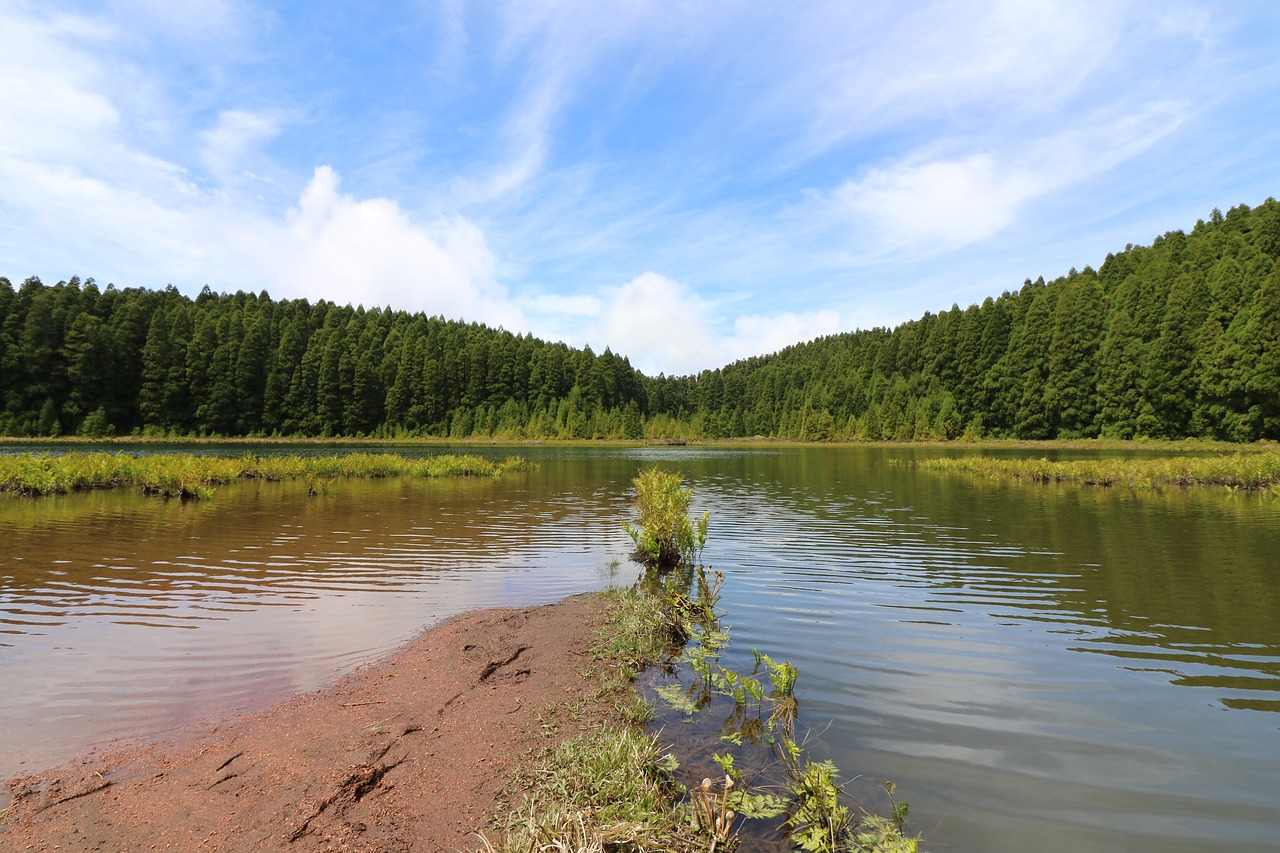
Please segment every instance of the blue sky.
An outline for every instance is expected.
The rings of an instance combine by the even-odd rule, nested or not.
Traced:
[[[624,354],[647,373],[688,373],[825,334],[900,322],[1018,288],[1026,277],[1054,277],[1232,206],[1280,195],[1280,3],[1015,0],[1011,2],[522,2],[139,0],[0,2],[0,275],[54,282],[75,275],[125,287],[268,291],[273,296],[420,310]]]

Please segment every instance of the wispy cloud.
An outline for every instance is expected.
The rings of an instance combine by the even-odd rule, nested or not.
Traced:
[[[1190,222],[1210,208],[1273,196],[1280,174],[1271,104],[1280,101],[1280,66],[1271,39],[1280,18],[1270,7],[1155,1],[984,0],[973,4],[821,1],[797,10],[739,0],[713,4],[463,3],[355,6],[320,0],[304,11],[233,0],[79,0],[51,5],[15,0],[0,6],[0,247],[8,276],[80,274],[130,284],[253,289],[455,315],[627,353],[641,366],[671,372],[700,369],[859,323],[898,321],[1100,258],[1107,250]]]
[[[853,228],[863,229],[863,240],[878,253],[905,249],[941,252],[989,238],[1020,218],[1024,205],[1037,198],[1091,178],[1137,156],[1177,128],[1185,118],[1185,106],[1171,102],[1152,103],[1137,114],[1097,121],[1061,132],[1049,138],[1020,145],[998,155],[982,152],[951,159],[916,156],[882,167],[872,167],[857,179],[846,181],[829,194],[829,201],[838,213],[851,215]]]
[[[209,173],[220,185],[234,184],[246,177],[254,177],[248,170],[262,160],[261,146],[278,135],[281,127],[281,118],[276,114],[236,110],[228,110],[219,114],[216,124],[201,134],[201,158]]]

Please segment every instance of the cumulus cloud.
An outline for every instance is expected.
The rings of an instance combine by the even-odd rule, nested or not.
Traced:
[[[710,305],[678,282],[653,272],[647,272],[604,295],[606,302],[588,332],[589,338],[598,342],[607,342],[615,351],[628,355],[634,365],[647,373],[665,370],[671,373],[684,373],[707,365],[707,352],[716,350],[718,342],[709,323]]]
[[[341,192],[338,174],[328,166],[317,168],[298,204],[271,233],[267,241],[246,236],[246,242],[268,272],[275,290],[285,295],[423,311],[453,319],[469,319],[518,330],[526,324],[522,312],[509,301],[506,291],[494,278],[495,260],[480,229],[462,216],[445,217],[427,225],[415,222],[395,201],[383,198],[360,200]]]
[[[614,351],[627,356],[633,365],[649,375],[683,375],[717,367],[742,358],[772,352],[789,345],[821,335],[842,331],[841,317],[834,309],[807,313],[785,312],[773,315],[748,315],[725,319],[720,306],[704,298],[680,282],[650,270],[619,287],[605,288],[594,299],[599,308],[593,319],[576,333],[566,336],[574,343],[588,343],[598,349],[608,346]],[[585,307],[591,303],[584,298],[573,307]]]

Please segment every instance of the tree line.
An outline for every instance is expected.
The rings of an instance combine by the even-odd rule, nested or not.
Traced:
[[[421,313],[272,299],[265,293],[218,294],[206,287],[194,300],[175,289],[106,288],[74,278],[49,286],[32,277],[16,287],[0,276],[0,434],[30,436],[80,435],[466,437],[526,438],[775,437],[811,440],[928,440],[986,436],[1024,438],[1200,436],[1238,441],[1280,438],[1280,203],[1272,199],[1253,209],[1242,205],[1142,246],[1128,246],[1100,264],[1045,282],[1042,278],[963,310],[958,307],[899,325],[829,336],[692,376],[648,378],[608,348],[602,353]]]
[[[50,286],[30,277],[17,288],[0,277],[0,434],[31,436],[133,434],[179,436],[435,436],[641,437],[643,376],[610,350],[599,355],[487,327],[418,314],[302,300],[276,301],[264,293],[213,294],[207,287],[193,300],[171,286],[162,291],[106,286],[75,278]]]
[[[1224,215],[1216,209],[1189,232],[1169,231],[1146,247],[1130,245],[1105,259],[1099,269],[1072,270],[1052,282],[1027,280],[1020,289],[963,309],[958,307],[899,325],[829,336],[671,383],[684,385],[682,403],[692,415],[691,431],[704,436],[772,435],[803,439],[932,440],[964,436],[1033,439],[1096,437],[1210,438],[1237,441],[1280,438],[1280,203],[1271,198],[1254,210],[1243,204]]]

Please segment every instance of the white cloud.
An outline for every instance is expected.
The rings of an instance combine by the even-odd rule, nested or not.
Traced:
[[[243,232],[238,236],[267,271],[273,290],[286,295],[411,310],[520,329],[525,326],[524,314],[509,301],[505,290],[494,278],[495,260],[480,229],[461,216],[442,218],[428,226],[415,223],[394,201],[383,198],[359,200],[339,192],[339,177],[328,165],[316,169],[297,206],[287,214],[285,221],[268,232],[267,239]]]
[[[986,0],[982,2],[915,4],[907,14],[863,4],[846,4],[817,19],[823,31],[809,30],[807,42],[800,44],[781,87],[793,103],[814,112],[798,116],[807,123],[799,149],[809,155],[845,141],[917,122],[958,126],[997,123],[1005,127],[1031,117],[1049,115],[1078,94],[1089,78],[1111,55],[1128,13],[1125,3],[1084,4],[1070,0]]]
[[[244,171],[252,166],[260,157],[260,146],[279,135],[282,121],[278,115],[240,110],[226,110],[219,114],[217,124],[200,134],[202,145],[201,158],[212,176],[222,183],[235,183],[244,177]]]
[[[722,331],[717,304],[704,299],[682,283],[654,272],[647,272],[620,287],[602,290],[600,310],[594,321],[586,326],[578,343],[589,343],[598,351],[607,345],[615,352],[628,356],[633,365],[649,375],[684,375],[720,366],[742,358],[768,353],[813,337],[842,331],[840,314],[832,309],[806,313],[784,312],[776,315],[743,315],[732,320],[732,331]]]
[[[653,272],[647,272],[605,295],[606,302],[600,314],[588,329],[588,339],[598,349],[607,344],[615,351],[627,355],[634,366],[645,372],[687,373],[709,364],[708,353],[719,348],[709,322],[710,305],[678,282]]]
[[[726,340],[725,347],[732,359],[737,359],[776,352],[783,348],[821,336],[849,331],[837,310],[823,309],[815,312],[805,313],[784,312],[768,316],[746,315],[738,317],[734,322],[734,333]]]
[[[46,158],[86,160],[92,149],[85,145],[85,138],[96,141],[120,124],[120,114],[110,100],[94,89],[93,82],[102,78],[104,69],[87,52],[67,46],[71,42],[106,38],[107,30],[84,18],[63,15],[40,21],[0,8],[0,128],[0,156],[26,156],[37,154]]]
[[[849,216],[882,253],[911,248],[939,253],[989,238],[1014,223],[1027,203],[1062,188],[1080,183],[1142,153],[1177,128],[1186,118],[1186,107],[1175,102],[1161,101],[1120,117],[1099,117],[1000,155],[984,152],[956,158],[935,158],[918,154],[886,166],[870,168],[861,177],[844,182],[830,193],[828,200],[839,216]]]
[[[855,214],[897,245],[922,246],[940,250],[952,248],[986,238],[1007,226],[1013,219],[1020,204],[1044,190],[1034,176],[1001,171],[990,155],[980,154],[960,160],[900,164],[887,168],[870,169],[860,180],[846,182],[833,193],[833,201],[839,206]]]

